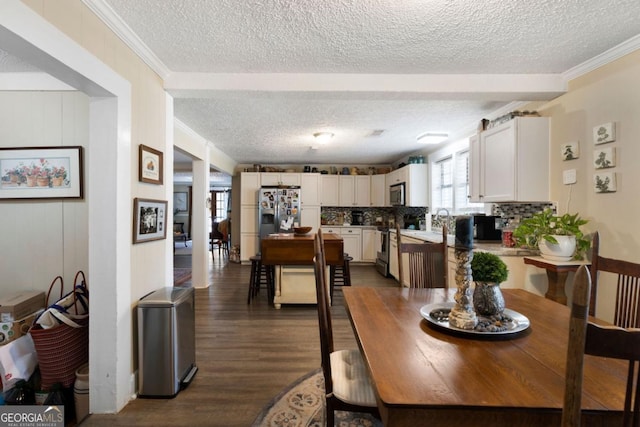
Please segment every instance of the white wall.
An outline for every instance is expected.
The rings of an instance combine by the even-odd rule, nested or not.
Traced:
[[[640,229],[637,216],[640,211],[640,199],[638,195],[640,148],[640,79],[640,52],[636,51],[570,82],[568,93],[538,108],[540,114],[551,117],[550,177],[552,201],[557,201],[560,213],[577,212],[590,221],[585,228],[591,232],[599,231],[601,255],[640,263]],[[616,122],[616,141],[605,145],[616,148],[617,165],[611,171],[617,174],[617,193],[596,194],[593,188],[593,154],[595,147],[593,143],[593,127],[608,122]],[[597,316],[607,320],[613,320],[614,289],[615,285],[608,277],[600,284],[596,310]],[[580,141],[580,159],[568,161],[561,161],[561,145],[572,141]],[[567,169],[577,169],[577,183],[572,186],[562,185],[562,172]]]
[[[0,296],[23,290],[41,290],[46,292],[53,278],[60,275],[67,280],[66,287],[69,292],[73,287],[72,279],[78,269],[88,274],[88,243],[87,204],[85,199],[37,199],[33,200],[0,200],[0,216],[4,223],[0,245]],[[85,155],[89,138],[89,97],[79,92],[0,92],[0,147],[67,146],[84,146]]]

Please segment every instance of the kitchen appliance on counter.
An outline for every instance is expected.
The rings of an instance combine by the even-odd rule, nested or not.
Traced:
[[[375,235],[376,237],[377,255],[375,267],[378,272],[385,277],[389,277],[389,259],[390,255],[389,251],[390,247],[390,238],[389,229],[380,227],[376,230]]]
[[[475,239],[481,241],[500,241],[502,236],[501,228],[502,222],[502,218],[499,216],[474,215],[474,219]]]
[[[261,239],[270,234],[277,233],[294,233],[294,227],[300,226],[301,213],[300,204],[300,186],[264,186],[258,192],[258,215],[259,235]]]
[[[351,216],[352,220],[351,221],[351,225],[364,225],[364,212],[360,210],[352,210],[351,212]]]

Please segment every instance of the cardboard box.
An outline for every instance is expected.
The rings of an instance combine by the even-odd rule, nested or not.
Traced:
[[[44,310],[43,307],[37,311],[22,319],[12,322],[6,322],[0,323],[0,346],[12,341],[26,334],[33,324],[35,320]]]
[[[0,298],[0,322],[7,323],[22,319],[37,311],[45,306],[45,293],[41,291],[22,291]]]

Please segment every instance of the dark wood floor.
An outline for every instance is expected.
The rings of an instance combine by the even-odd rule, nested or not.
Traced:
[[[191,385],[172,399],[137,399],[131,402],[117,415],[91,415],[81,426],[230,426],[249,427],[263,407],[285,387],[301,376],[320,367],[319,342],[316,309],[314,305],[284,305],[279,311],[268,304],[265,290],[248,306],[246,302],[250,266],[230,263],[217,257],[210,265],[210,288],[196,290],[196,363],[199,369]],[[357,347],[343,304],[342,292],[338,290],[334,296],[333,312],[335,345],[337,349]],[[394,280],[382,278],[372,266],[353,266],[352,267],[352,286],[398,286]],[[176,260],[176,265],[185,263],[186,259]]]

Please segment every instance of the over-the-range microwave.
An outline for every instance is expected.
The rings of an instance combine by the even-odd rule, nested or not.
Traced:
[[[405,206],[405,183],[401,183],[390,186],[389,197],[390,204],[393,206]]]

